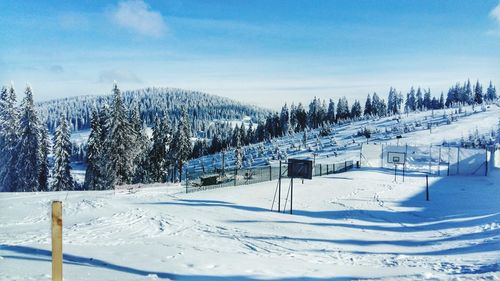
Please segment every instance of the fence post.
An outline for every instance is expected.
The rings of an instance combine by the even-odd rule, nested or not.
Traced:
[[[440,176],[441,162],[441,153],[442,145],[440,145],[439,148],[439,153],[438,168],[438,176]]]
[[[188,171],[186,167],[185,177],[187,178],[185,178],[186,182],[186,188],[185,186],[186,190],[186,193],[188,193]]]
[[[281,196],[281,180],[282,174],[281,167],[282,163],[280,159],[279,163],[280,167],[279,165],[279,179],[278,186],[279,184],[278,191],[278,212],[280,212]]]
[[[269,169],[269,181],[272,181],[272,167],[270,164]]]
[[[225,154],[223,150],[222,155],[222,173],[224,176],[225,172]]]
[[[290,187],[290,192],[291,190],[290,197],[290,214],[292,214],[293,206],[293,177],[291,178]]]
[[[429,192],[428,179],[428,175],[426,175],[426,201],[429,201]]]
[[[431,173],[432,161],[432,143],[429,147],[429,174]]]
[[[448,171],[447,176],[451,175],[450,174],[450,154],[451,152],[450,145],[448,145]]]
[[[320,164],[320,176],[322,176],[322,164]]]
[[[329,173],[329,168],[327,163],[326,166],[327,170],[326,172],[327,176]]]
[[[234,174],[235,172],[234,177],[234,186],[237,186],[237,173],[238,169],[236,166],[235,169]]]
[[[347,170],[347,161],[345,161],[344,165],[345,163],[344,168],[345,173]]]
[[[62,205],[61,201],[53,201],[52,204],[52,281],[62,281],[62,261],[63,259],[62,250]]]
[[[486,145],[485,148],[485,165],[486,163],[485,168],[485,176],[489,175],[488,174],[488,149]]]

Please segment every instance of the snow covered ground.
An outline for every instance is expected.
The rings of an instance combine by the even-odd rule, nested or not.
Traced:
[[[425,177],[421,174],[407,174],[404,183],[399,175],[396,182],[391,170],[364,168],[316,178],[303,184],[296,180],[294,195],[294,215],[270,212],[277,181],[184,194],[183,187],[176,185],[147,185],[129,190],[34,193],[0,193],[0,280],[50,280],[51,269],[50,234],[50,201],[57,199],[64,203],[64,274],[66,280],[235,280],[357,279],[416,280],[500,280],[500,170],[496,169],[487,177],[430,177],[430,201],[425,201]],[[486,132],[498,124],[500,108],[495,106],[482,113],[478,113],[432,130],[420,130],[404,135],[404,142],[425,144],[458,139],[466,132],[477,129]],[[340,146],[323,145],[318,161],[351,142],[351,136],[366,120],[337,128],[335,138]],[[282,138],[272,145],[285,146],[301,140],[299,133],[296,140],[292,137]],[[382,128],[397,121],[382,119],[371,124]],[[286,182],[282,191],[283,206],[288,186]],[[356,153],[356,142],[346,150]],[[421,120],[422,114],[408,117]]]
[[[291,280],[302,278],[380,278],[392,280],[439,279],[479,279],[498,280],[500,269],[500,171],[496,171],[489,177],[450,177],[430,179],[430,202],[425,202],[425,177],[415,174],[394,182],[393,174],[379,170],[354,170],[346,173],[320,177],[294,185],[294,215],[270,212],[276,182],[184,194],[179,186],[154,186],[139,188],[137,192],[119,191],[52,193],[0,193],[1,210],[0,215],[0,280],[50,280],[50,202],[54,199],[62,200],[64,211],[64,273],[66,280],[151,280],[162,279],[197,280],[268,279]],[[281,198],[287,196],[285,187]]]

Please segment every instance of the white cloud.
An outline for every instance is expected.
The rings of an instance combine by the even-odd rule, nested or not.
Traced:
[[[111,21],[117,25],[142,35],[157,38],[162,37],[167,31],[167,26],[161,14],[161,13],[152,10],[148,4],[141,0],[128,0],[117,3],[119,4],[111,12]]]
[[[101,83],[112,83],[116,81],[120,83],[142,83],[142,81],[138,76],[131,72],[126,70],[117,69],[113,69],[111,70],[107,70],[101,71],[98,78],[98,82]]]
[[[500,35],[500,3],[490,12],[490,16],[496,21],[497,25],[497,26],[495,30],[490,30],[489,33],[492,34],[496,35]]]
[[[497,22],[498,23],[500,24],[500,2],[490,13],[490,14]]]

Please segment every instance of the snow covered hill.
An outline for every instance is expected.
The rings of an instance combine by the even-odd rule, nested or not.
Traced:
[[[341,174],[319,177],[294,186],[294,215],[270,212],[276,182],[184,194],[179,186],[144,186],[132,191],[21,193],[1,193],[0,221],[0,280],[50,280],[50,202],[54,199],[62,200],[64,211],[64,275],[67,280],[153,280],[162,279],[185,280],[295,280],[300,278],[323,279],[337,278],[341,279],[376,278],[391,280],[440,280],[473,279],[498,280],[500,268],[500,207],[500,174],[498,170],[489,177],[434,177],[430,179],[430,201],[425,201],[425,177],[416,174],[394,183],[392,174],[377,170],[361,169]]]
[[[362,143],[366,143],[367,139],[357,133],[362,129],[367,128],[372,131],[369,142],[386,143],[396,143],[412,145],[440,145],[444,143],[458,145],[462,138],[466,140],[471,135],[477,134],[490,139],[492,131],[496,135],[500,118],[500,105],[492,104],[483,110],[478,107],[464,107],[461,112],[454,108],[440,110],[417,112],[403,115],[356,121],[345,124],[331,126],[331,133],[325,136],[321,136],[321,129],[309,130],[306,135],[307,139],[304,145],[304,133],[302,132],[275,139],[269,142],[264,142],[253,144],[243,147],[244,167],[255,167],[271,165],[277,165],[279,160],[289,157],[306,157],[315,158],[317,163],[333,163],[348,160],[359,160],[359,154]],[[199,171],[203,168],[209,170],[215,168],[221,168],[223,156],[226,168],[233,168],[235,163],[234,150],[205,156],[189,161],[189,172]],[[403,137],[397,141],[396,136]]]
[[[190,121],[192,122],[192,128],[195,132],[201,128],[203,123],[207,123],[216,120],[241,120],[246,117],[251,117],[254,121],[265,117],[270,111],[223,97],[200,92],[173,88],[165,88],[151,87],[137,90],[123,92],[123,99],[128,109],[132,110],[136,105],[139,109],[142,120],[147,124],[152,125],[156,116],[162,116],[166,113],[171,121],[177,120],[180,116],[182,107],[186,107],[188,111]],[[92,110],[96,108],[101,110],[105,104],[111,105],[112,95],[100,95],[90,96],[90,95],[53,100],[37,103],[38,111],[42,120],[46,121],[49,131],[53,131],[61,116],[67,116],[71,125],[72,131],[77,132],[83,129],[89,129]]]

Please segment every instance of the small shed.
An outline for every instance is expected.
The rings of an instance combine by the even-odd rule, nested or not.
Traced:
[[[201,185],[204,186],[214,185],[217,184],[219,175],[217,174],[209,174],[201,176],[200,177]]]

